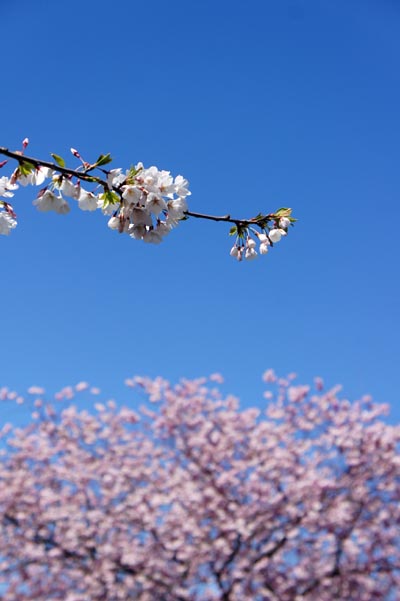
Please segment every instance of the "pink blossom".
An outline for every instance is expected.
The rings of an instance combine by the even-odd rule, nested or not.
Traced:
[[[96,403],[94,412],[71,406],[58,411],[52,406],[38,406],[27,427],[3,426],[0,471],[0,588],[3,601],[92,600],[245,600],[371,601],[375,599],[394,601],[399,586],[400,540],[398,525],[400,517],[400,426],[387,425],[382,419],[387,409],[367,398],[354,402],[338,397],[338,390],[310,392],[309,386],[295,385],[292,375],[279,380],[271,369],[263,374],[273,398],[257,408],[241,409],[235,396],[224,397],[217,388],[207,388],[207,379],[181,380],[175,387],[162,378],[133,377],[126,381],[135,397],[147,395],[151,404],[136,412],[137,398],[120,408],[114,400]],[[78,389],[90,391],[85,381],[58,393],[55,399],[70,399]],[[1,388],[1,395],[18,397]],[[220,381],[219,373],[208,380]]]

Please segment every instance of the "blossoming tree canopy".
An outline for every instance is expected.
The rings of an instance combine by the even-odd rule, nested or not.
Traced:
[[[17,162],[17,166],[10,176],[0,177],[0,234],[7,235],[17,226],[17,216],[9,200],[19,186],[33,185],[41,187],[33,203],[40,212],[52,211],[63,215],[71,211],[67,198],[75,202],[81,210],[88,211],[100,210],[109,217],[108,224],[109,228],[128,235],[132,238],[151,243],[160,243],[167,234],[182,221],[190,217],[231,223],[230,235],[237,237],[229,254],[240,261],[244,258],[250,260],[257,257],[257,243],[260,254],[266,254],[270,248],[288,233],[288,229],[296,220],[292,217],[290,208],[280,208],[275,213],[259,214],[255,218],[243,219],[233,218],[229,215],[217,216],[193,212],[188,209],[187,198],[190,194],[187,180],[180,175],[173,177],[169,171],[161,170],[154,166],[145,168],[141,162],[126,170],[116,168],[109,170],[103,168],[112,161],[110,154],[101,154],[95,162],[86,162],[76,149],[71,148],[72,155],[80,162],[76,169],[67,168],[64,158],[52,153],[54,163],[26,156],[25,151],[30,141],[24,139],[21,150],[14,152],[0,146],[0,154]],[[0,163],[1,168],[7,164],[7,159]]]
[[[45,402],[43,389],[31,388],[35,409],[32,422],[26,427],[3,426],[0,471],[0,583],[3,601],[159,600],[290,601],[299,600],[324,601],[396,601],[400,587],[400,429],[381,420],[386,409],[367,398],[351,403],[338,397],[338,389],[325,391],[317,380],[315,392],[288,379],[280,380],[269,370],[264,379],[278,389],[267,390],[265,407],[241,410],[236,398],[222,396],[212,380],[181,381],[176,387],[161,379],[132,378],[126,384],[144,390],[150,401],[139,410],[118,406],[112,401],[95,404],[95,411],[82,411],[68,402],[77,391],[88,387],[83,383],[62,390],[52,405]],[[0,388],[0,398],[23,398]]]

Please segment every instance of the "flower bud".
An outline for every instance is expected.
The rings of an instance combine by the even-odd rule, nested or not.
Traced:
[[[283,229],[287,229],[288,228],[290,224],[290,220],[286,217],[282,217],[279,221],[279,227]]]
[[[254,249],[256,247],[256,243],[255,240],[249,237],[246,244],[248,249]]]
[[[235,245],[231,248],[230,252],[230,256],[235,257],[237,257],[239,252],[239,250],[237,246]]]
[[[269,250],[268,245],[269,247],[269,243],[264,242],[260,244],[259,251],[261,255],[267,254],[268,250]]]

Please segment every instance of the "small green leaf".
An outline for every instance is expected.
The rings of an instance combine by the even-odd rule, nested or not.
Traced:
[[[276,211],[274,215],[278,218],[285,217],[290,217],[292,210],[293,209],[289,208],[282,207]]]
[[[100,200],[103,200],[103,204],[104,208],[111,204],[112,205],[116,204],[120,202],[120,198],[117,193],[114,192],[110,190],[105,190],[104,193],[103,193],[99,196]]]
[[[50,153],[52,157],[55,161],[60,167],[65,167],[66,164],[64,159],[60,156],[54,153]]]
[[[97,160],[94,166],[98,167],[101,166],[105,165],[109,163],[113,160],[110,154],[111,153],[109,153],[105,155],[101,154]]]
[[[229,235],[232,236],[236,234],[237,234],[237,228],[238,227],[234,226],[230,228]]]
[[[19,170],[21,174],[21,175],[25,176],[30,174],[31,172],[35,170],[35,165],[31,164],[33,163],[25,162],[25,161],[19,164]]]
[[[135,183],[135,176],[139,173],[140,169],[136,169],[135,166],[131,166],[128,172],[125,183],[131,185]]]

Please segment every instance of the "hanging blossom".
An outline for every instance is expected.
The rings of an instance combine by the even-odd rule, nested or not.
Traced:
[[[84,160],[76,149],[71,148],[71,154],[81,162],[77,169],[67,168],[64,159],[53,153],[54,164],[24,155],[29,142],[27,138],[23,141],[21,151],[12,152],[0,146],[0,153],[17,161],[18,165],[10,177],[0,177],[0,233],[7,235],[17,226],[16,215],[10,203],[1,198],[11,198],[18,186],[41,186],[33,205],[40,211],[66,214],[71,210],[70,203],[75,202],[80,210],[93,212],[99,210],[109,217],[107,226],[113,230],[128,234],[131,238],[157,244],[175,227],[182,221],[190,217],[234,223],[229,233],[237,237],[230,254],[239,260],[256,258],[260,254],[266,254],[272,246],[288,233],[288,229],[296,220],[291,217],[291,209],[285,207],[266,215],[260,214],[250,219],[234,219],[229,215],[221,216],[207,215],[189,211],[186,199],[190,194],[188,181],[181,175],[173,177],[169,171],[159,170],[156,166],[146,167],[140,162],[124,172],[122,168],[107,170],[103,167],[112,161],[109,154],[99,156],[96,162],[90,163]],[[93,174],[96,170],[101,172],[101,177]],[[0,168],[6,164],[7,160],[0,163]],[[88,184],[93,189],[86,189]],[[257,240],[259,244],[257,253]]]
[[[268,253],[269,249],[275,243],[279,242],[283,236],[287,236],[289,227],[295,220],[290,217],[291,213],[291,209],[287,208],[280,208],[274,215],[270,223],[265,222],[263,218],[260,219],[258,224],[261,229],[261,233],[252,227],[244,227],[246,228],[235,227],[231,229],[231,235],[237,234],[236,241],[230,252],[230,255],[240,261],[244,258],[250,260],[257,258],[258,254],[264,255]],[[258,241],[259,244],[258,253],[256,249]]]

